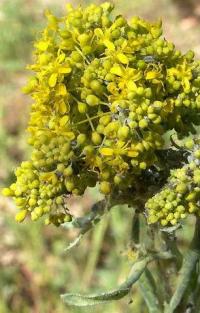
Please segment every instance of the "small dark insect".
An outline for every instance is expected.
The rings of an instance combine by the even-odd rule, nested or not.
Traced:
[[[149,55],[147,56],[146,56],[142,59],[147,63],[151,63],[156,62],[156,60],[155,56]]]
[[[58,171],[56,171],[56,174],[58,178],[62,177],[63,175],[64,174]]]
[[[150,185],[156,185],[162,182],[163,182],[164,177],[163,176],[163,172],[158,170],[155,166],[150,167],[152,168],[147,169],[144,171],[142,176],[141,179],[143,181],[147,184]]]

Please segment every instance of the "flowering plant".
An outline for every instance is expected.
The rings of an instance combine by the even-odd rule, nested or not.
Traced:
[[[128,280],[116,290],[98,295],[84,296],[73,294],[67,294],[63,296],[64,301],[78,305],[86,305],[118,299],[127,294],[134,283],[138,280],[150,313],[160,313],[183,312],[189,303],[182,300],[189,285],[191,276],[199,259],[200,171],[200,142],[196,129],[200,122],[200,63],[194,60],[194,54],[191,50],[184,54],[175,48],[174,44],[162,37],[162,22],[151,23],[134,16],[129,23],[123,16],[111,17],[112,5],[106,2],[99,6],[91,5],[86,8],[67,6],[67,15],[59,18],[47,11],[48,24],[35,43],[35,64],[28,67],[35,73],[23,90],[32,96],[33,101],[28,128],[28,143],[33,146],[30,160],[23,162],[15,171],[17,182],[4,189],[4,195],[13,197],[19,210],[16,216],[16,221],[21,222],[30,216],[34,222],[45,215],[45,223],[68,228],[69,225],[80,229],[80,237],[103,218],[104,213],[117,204],[126,204],[135,209],[133,221],[133,244],[138,253]],[[147,266],[155,260],[166,262],[174,262],[178,269],[182,266],[179,282],[174,294],[169,302],[162,303],[152,282],[153,278]],[[87,188],[97,186],[105,198],[96,204],[85,217],[75,218],[66,201],[70,196],[82,196]],[[186,217],[191,214],[196,217],[197,224],[193,242],[184,261],[174,241],[176,229],[182,226]],[[145,219],[144,227],[147,233],[154,233],[150,245],[141,240],[141,218]],[[154,246],[156,233],[164,242],[158,249]],[[176,311],[180,306],[182,311]]]

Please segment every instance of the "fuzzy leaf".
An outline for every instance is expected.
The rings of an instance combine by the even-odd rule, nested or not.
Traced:
[[[75,306],[81,306],[81,307],[85,306],[89,306],[106,303],[110,301],[117,300],[118,300],[127,295],[129,291],[129,289],[125,289],[117,290],[116,288],[116,290],[109,292],[102,293],[98,295],[85,295],[69,293],[70,294],[61,295],[61,297],[65,303]]]
[[[64,250],[64,251],[68,251],[71,250],[71,249],[79,244],[83,236],[83,234],[81,233],[77,236],[79,237],[76,237],[73,241],[68,244],[68,245]]]
[[[122,298],[128,294],[133,284],[139,279],[141,275],[144,271],[150,259],[147,257],[141,260],[140,260],[134,264],[132,268],[129,276],[126,281],[117,288],[111,291],[107,292],[99,293],[101,294],[84,295],[73,293],[69,293],[62,295],[61,296],[64,302],[70,305],[83,307],[84,306],[91,306],[93,305],[107,303],[114,300],[118,300]]]
[[[70,243],[64,251],[68,251],[79,243],[85,233],[86,233],[93,228],[93,226],[97,224],[100,220],[102,216],[105,212],[107,207],[106,204],[105,200],[102,200],[94,204],[91,210],[88,214],[83,217],[78,218],[74,218],[71,222],[63,223],[62,226],[67,229],[72,228],[76,228],[80,229],[79,235],[75,238],[75,240]]]

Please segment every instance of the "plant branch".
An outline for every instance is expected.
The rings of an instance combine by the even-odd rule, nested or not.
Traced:
[[[134,264],[126,281],[123,283],[116,289],[107,292],[99,293],[101,294],[83,295],[79,294],[69,293],[62,295],[61,296],[64,302],[70,305],[79,306],[87,306],[105,303],[110,302],[108,301],[118,300],[122,298],[128,294],[133,284],[136,283],[144,271],[147,265],[151,260],[152,262],[152,257],[148,256],[144,258],[139,260],[135,263]]]
[[[174,233],[172,233],[162,232],[162,235],[166,244],[166,246],[167,250],[171,251],[171,252],[174,256],[174,260],[176,267],[177,271],[178,270],[181,268],[183,259],[181,254],[177,246],[176,237]]]
[[[135,211],[132,222],[131,235],[131,239],[133,240],[134,244],[138,244],[139,243],[140,231],[140,220],[139,213],[137,209],[135,209]]]
[[[142,295],[148,308],[149,312],[150,313],[161,313],[161,307],[160,309],[158,298],[155,292],[156,287],[155,289],[154,279],[152,275],[148,269],[147,268],[141,276],[138,283]]]
[[[94,231],[93,231],[91,247],[91,251],[88,257],[88,258],[85,270],[83,276],[83,286],[87,286],[89,285],[94,271],[96,267],[96,265],[98,261],[99,255],[101,251],[103,241],[108,225],[109,221],[109,217],[107,214],[102,221],[96,227]]]
[[[193,240],[192,240],[190,248],[185,257],[183,261],[183,264],[180,273],[176,290],[174,294],[171,299],[170,303],[166,306],[165,313],[172,313],[176,311],[174,310],[178,307],[182,300],[186,290],[189,284],[191,279],[191,275],[194,270],[197,263],[200,257],[200,220],[197,216],[196,221],[195,230]]]

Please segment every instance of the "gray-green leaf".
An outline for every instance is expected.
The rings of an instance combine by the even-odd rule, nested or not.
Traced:
[[[144,271],[148,263],[151,259],[147,257],[141,260],[140,260],[134,264],[128,277],[126,281],[118,287],[118,288],[108,292],[104,292],[99,294],[85,295],[78,294],[74,293],[69,293],[62,295],[61,296],[64,302],[70,305],[79,306],[89,306],[93,305],[106,303],[110,301],[117,300],[121,299],[122,298],[128,294],[133,284],[139,279],[141,275]]]

